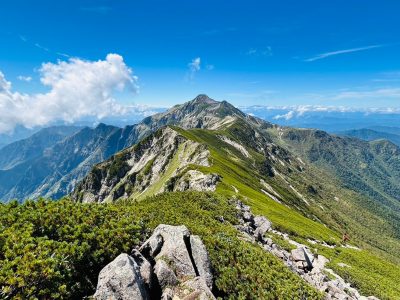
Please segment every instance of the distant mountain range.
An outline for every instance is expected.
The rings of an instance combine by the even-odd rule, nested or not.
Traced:
[[[332,133],[342,131],[365,128],[396,127],[400,122],[400,112],[396,112],[373,110],[364,110],[356,109],[314,106],[286,107],[250,106],[240,107],[244,112],[275,123],[284,126],[319,129]]]
[[[400,128],[394,127],[377,126],[377,127],[350,130],[339,132],[337,134],[345,136],[353,137],[368,141],[381,140],[387,140],[399,146],[400,146]]]

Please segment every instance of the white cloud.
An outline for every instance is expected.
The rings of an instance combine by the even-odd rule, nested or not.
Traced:
[[[363,51],[376,48],[380,48],[385,46],[387,45],[372,45],[370,46],[355,48],[340,50],[319,54],[315,56],[304,60],[306,62],[311,62],[329,57],[333,56],[338,55],[356,52]]]
[[[245,53],[248,55],[255,55],[257,53],[257,49],[252,48],[250,49]]]
[[[38,48],[47,52],[49,52],[49,49],[43,46],[38,43],[35,43],[34,46]]]
[[[202,58],[198,57],[193,59],[192,60],[188,65],[189,69],[188,79],[191,80],[193,80],[195,76],[195,75],[199,70],[200,72],[201,66],[201,59]]]
[[[126,90],[137,92],[137,77],[132,75],[132,71],[125,63],[120,55],[114,54],[108,54],[105,60],[87,61],[76,58],[72,58],[67,61],[59,61],[55,63],[45,63],[40,67],[41,83],[49,88],[48,93],[24,94],[12,91],[10,82],[5,79],[4,75],[0,71],[0,132],[12,131],[18,124],[28,127],[43,126],[55,121],[73,122],[84,117],[94,117],[101,119],[108,116],[124,114],[128,109],[116,101],[113,96],[115,92]]]
[[[273,55],[272,48],[271,46],[267,46],[267,47],[259,49],[257,48],[250,48],[245,54],[249,56],[271,56]]]
[[[277,115],[273,118],[275,119],[283,119],[288,120],[292,119],[296,112],[294,111],[289,111],[289,112],[285,114]]]
[[[25,76],[21,75],[16,78],[21,81],[29,82],[33,79],[32,78],[31,76]]]
[[[264,111],[270,111],[273,115],[275,111],[281,113],[274,115],[273,119],[277,120],[281,119],[288,120],[298,117],[300,117],[308,113],[353,113],[374,114],[400,114],[400,108],[392,107],[376,107],[362,108],[342,106],[334,106],[312,105],[300,105],[296,106],[255,106],[241,107],[239,108],[245,112]]]

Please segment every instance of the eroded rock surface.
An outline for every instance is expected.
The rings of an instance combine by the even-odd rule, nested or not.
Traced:
[[[199,236],[191,235],[188,229],[184,226],[174,226],[161,224],[154,231],[151,237],[138,249],[133,250],[131,256],[123,253],[100,272],[98,285],[94,298],[99,300],[118,299],[122,300],[129,299],[168,299],[172,300],[185,299],[215,299],[212,292],[213,278],[207,250]]]

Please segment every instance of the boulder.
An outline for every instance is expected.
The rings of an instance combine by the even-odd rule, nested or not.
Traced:
[[[327,258],[322,255],[317,255],[313,262],[313,271],[314,273],[319,272],[325,268],[325,265],[330,261]]]
[[[98,281],[96,292],[93,299],[100,300],[122,300],[135,299],[139,300],[144,299],[149,299],[148,292],[146,288],[146,284],[140,273],[140,267],[131,256],[123,253],[101,270]]]
[[[293,261],[305,261],[304,252],[302,248],[296,248],[291,251],[291,256]]]
[[[243,220],[252,224],[253,224],[254,220],[254,217],[252,213],[248,211],[244,211],[243,214]]]
[[[159,234],[153,233],[153,234],[139,249],[140,252],[147,258],[151,258],[156,256],[160,251],[163,244],[163,238],[161,234]]]
[[[139,250],[154,266],[154,274],[162,293],[162,299],[174,299],[175,296],[184,299],[190,295],[190,297],[197,295],[195,299],[215,299],[211,292],[213,281],[209,257],[205,246],[199,236],[191,235],[188,229],[184,226],[175,226],[160,224],[154,231],[152,235],[143,245]]]
[[[174,270],[178,279],[181,279],[189,277],[193,278],[197,276],[196,272],[189,254],[188,247],[190,244],[190,234],[188,230],[185,226],[175,226],[160,224],[154,231],[152,235],[139,250],[141,252],[145,255],[150,255],[153,260],[157,261],[161,259],[168,262],[169,267]]]
[[[159,225],[154,231],[151,237],[137,250],[132,250],[131,255],[121,254],[100,272],[97,289],[93,299],[102,300],[154,299],[173,300],[180,299],[184,300],[199,299],[203,300],[210,299],[215,299],[211,291],[213,280],[208,253],[199,236],[191,235],[185,226]]]
[[[257,239],[259,240],[263,240],[264,234],[271,229],[271,222],[263,216],[258,216],[254,217],[254,225],[255,229],[254,233]]]

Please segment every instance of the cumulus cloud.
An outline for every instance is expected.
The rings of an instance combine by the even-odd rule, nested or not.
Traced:
[[[55,63],[44,63],[39,70],[42,84],[50,89],[47,93],[27,94],[12,91],[11,83],[5,79],[4,74],[0,72],[0,132],[12,131],[18,124],[28,127],[43,126],[55,121],[73,122],[84,117],[94,117],[101,119],[108,116],[125,114],[127,108],[117,102],[113,95],[117,92],[127,90],[134,93],[137,91],[137,78],[126,64],[121,56],[116,54],[108,54],[105,60],[89,61],[76,58],[72,58],[67,61],[59,61]]]
[[[189,69],[188,78],[189,80],[193,80],[195,76],[195,75],[199,70],[200,72],[201,66],[201,59],[202,58],[198,57],[193,59],[192,60],[188,65]]]

